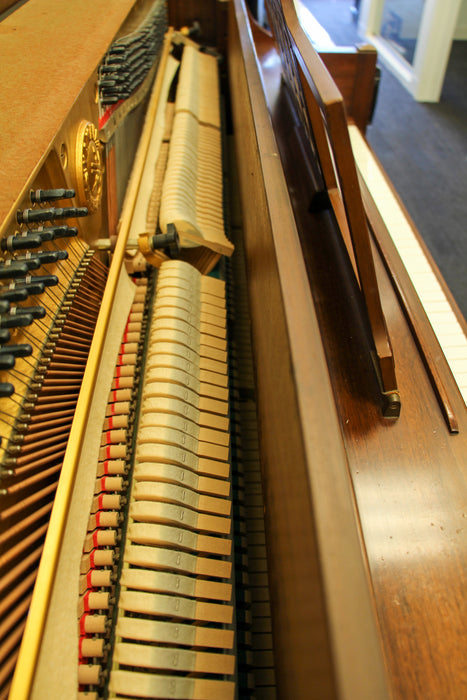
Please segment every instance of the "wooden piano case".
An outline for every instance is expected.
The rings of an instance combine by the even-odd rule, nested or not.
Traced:
[[[404,283],[397,252],[386,255],[385,229],[369,205],[365,213],[371,224],[370,246],[385,319],[392,346],[401,408],[399,417],[384,418],[368,313],[342,217],[323,195],[323,164],[316,161],[315,145],[304,138],[295,104],[281,75],[279,46],[255,25],[242,0],[198,3],[174,0],[168,6],[168,22],[177,29],[197,23],[197,40],[222,52],[230,140],[234,145],[250,315],[263,489],[277,697],[288,698],[464,698],[467,681],[465,627],[466,541],[465,535],[466,443],[466,406],[438,347],[421,318],[415,332],[410,282]],[[102,150],[107,179],[101,209],[79,224],[79,236],[96,248],[98,239],[114,237],[121,216],[117,241],[68,445],[12,691],[11,698],[30,698],[48,609],[82,446],[84,433],[88,432],[92,389],[104,363],[101,357],[107,333],[122,320],[113,300],[121,273],[129,226],[125,213],[138,176],[132,175],[122,212],[122,195],[129,166],[119,161],[125,132],[123,127]],[[10,145],[9,162],[16,166],[14,178],[2,178],[2,237],[10,235],[16,210],[25,206],[30,187],[49,187],[48,171],[60,172],[61,145],[68,149],[65,133],[81,114],[95,124],[98,118],[93,89],[96,67],[133,5],[142,12],[148,3],[125,2],[114,8],[94,0],[85,19],[81,13],[73,18],[75,26],[95,27],[88,62],[67,92],[53,126],[37,111],[38,144],[31,134],[27,142],[28,163],[22,164],[23,149]],[[355,80],[343,90],[348,114],[363,131],[372,100],[368,88],[358,101]],[[284,4],[287,31],[294,47],[302,41],[291,1]],[[346,80],[358,62],[339,54],[322,57],[330,68],[337,63]],[[50,0],[50,6],[69,28],[71,20]],[[433,379],[433,356],[438,366],[442,391]],[[107,19],[96,29],[93,19],[100,10]],[[40,3],[30,0],[30,11],[41,13]],[[157,88],[149,102],[149,112],[156,107]],[[130,127],[134,135],[141,127],[141,117]],[[24,100],[22,121],[30,120]],[[362,185],[367,205],[371,198]],[[34,91],[33,79],[25,92]]]

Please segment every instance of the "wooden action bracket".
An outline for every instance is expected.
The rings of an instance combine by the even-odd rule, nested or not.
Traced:
[[[400,398],[397,386],[393,354],[381,303],[365,212],[349,135],[345,108],[342,96],[301,26],[292,0],[267,0],[266,6],[273,34],[278,46],[287,83],[293,94],[303,124],[313,141],[318,155],[327,192],[365,302],[375,349],[375,367],[384,400],[383,412],[386,417],[397,417],[400,413]]]

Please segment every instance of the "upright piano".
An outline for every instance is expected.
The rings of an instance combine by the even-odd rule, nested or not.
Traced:
[[[293,0],[266,0],[269,29],[259,26],[242,0],[129,0],[62,3],[57,0],[29,0],[5,14],[0,24],[1,89],[0,102],[0,482],[0,698],[264,698],[460,700],[467,694],[467,413],[467,325],[403,204],[364,138],[374,101],[376,54],[370,46],[318,51],[302,25]]]

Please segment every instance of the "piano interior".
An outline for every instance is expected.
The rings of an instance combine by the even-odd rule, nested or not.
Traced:
[[[59,3],[55,0],[28,0],[1,20],[0,187],[0,482],[1,698],[165,698],[462,699],[466,692],[467,325],[399,198],[364,138],[375,100],[377,53],[368,46],[320,52],[301,26],[293,0],[266,0],[269,28],[259,27],[243,0],[132,0]]]

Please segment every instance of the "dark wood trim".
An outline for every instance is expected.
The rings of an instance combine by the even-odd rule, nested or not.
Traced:
[[[348,117],[354,121],[363,133],[371,119],[375,97],[376,81],[376,69],[377,53],[373,46],[359,46],[340,49],[323,51],[317,48],[318,53],[342,95]]]
[[[357,278],[364,296],[377,358],[377,373],[385,399],[384,410],[386,416],[395,417],[399,416],[400,406],[392,348],[382,308],[366,220],[348,130],[343,98],[319,56],[312,46],[299,21],[292,0],[283,0],[282,8],[275,2],[270,3],[271,21],[275,31],[279,34],[282,26],[281,22],[286,21],[291,53],[296,61],[299,70],[296,80],[300,80],[307,111],[312,125],[315,142],[327,189],[336,194],[331,200],[338,221],[345,214],[351,241],[350,247],[346,227],[342,227],[342,234],[350,255],[358,274]],[[292,64],[292,55],[284,58]],[[281,46],[280,50],[287,53],[287,48]]]
[[[389,695],[366,570],[345,454],[310,288],[256,58],[242,0],[235,0],[231,7],[229,31],[229,70],[243,214],[248,283],[260,421],[260,438],[265,496],[268,558],[272,604],[274,611],[273,627],[279,697],[287,698],[384,698]]]

